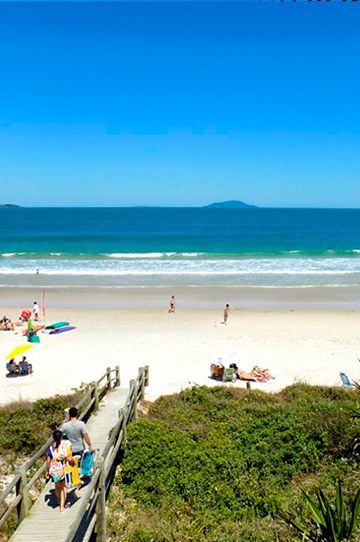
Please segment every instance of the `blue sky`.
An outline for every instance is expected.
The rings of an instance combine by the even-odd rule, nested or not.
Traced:
[[[33,205],[198,205],[220,200],[239,199],[265,206],[293,206],[360,207],[360,37],[360,8],[356,2],[132,2],[44,2],[0,2],[0,165],[1,201]]]

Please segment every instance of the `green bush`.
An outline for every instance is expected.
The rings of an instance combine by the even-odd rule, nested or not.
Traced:
[[[49,437],[52,431],[63,421],[64,415],[64,409],[78,401],[80,396],[80,392],[71,395],[57,396],[50,398],[38,400],[34,402],[18,402],[7,405],[0,408],[0,453],[1,455],[11,452],[26,454],[33,452],[43,444]]]
[[[151,407],[148,416],[129,426],[127,447],[123,463],[117,473],[110,502],[111,532],[112,539],[129,542],[136,539],[147,541],[244,541],[265,542],[294,540],[280,520],[274,520],[281,511],[291,511],[300,517],[302,512],[299,486],[312,489],[324,483],[331,486],[336,478],[348,479],[344,487],[352,485],[352,474],[358,470],[350,456],[354,439],[359,433],[360,420],[352,417],[359,394],[337,388],[313,387],[301,384],[289,388],[276,395],[220,387],[216,388],[196,387],[172,396],[161,397]],[[114,511],[119,507],[126,513],[119,518]]]

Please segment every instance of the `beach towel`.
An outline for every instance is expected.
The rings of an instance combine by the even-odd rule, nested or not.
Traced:
[[[65,484],[68,489],[70,489],[78,486],[81,485],[80,473],[79,464],[79,457],[75,456],[76,457],[73,457],[74,464],[72,466],[70,463],[66,462],[65,467]]]
[[[86,450],[82,458],[80,466],[80,478],[84,478],[92,476],[93,472],[94,464],[94,452],[89,451],[91,450]]]

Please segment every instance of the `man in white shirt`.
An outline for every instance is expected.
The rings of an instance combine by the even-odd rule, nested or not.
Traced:
[[[40,312],[40,308],[36,300],[35,302],[34,300],[32,312],[34,320],[34,321],[38,321],[39,319]]]

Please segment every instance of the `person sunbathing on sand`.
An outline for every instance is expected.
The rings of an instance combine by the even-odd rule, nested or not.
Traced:
[[[256,381],[256,379],[254,375],[251,372],[249,373],[238,368],[235,372],[238,379],[242,380],[251,381]]]
[[[255,365],[251,371],[249,372],[244,371],[238,368],[235,363],[230,365],[230,367],[234,368],[237,378],[241,380],[251,381],[266,382],[274,378],[270,373],[268,369],[263,369],[259,366]]]
[[[0,321],[0,329],[3,330],[7,331],[10,330],[14,330],[14,325],[9,318],[8,319],[6,315],[4,315],[2,319]]]
[[[270,373],[268,369],[263,369],[255,364],[251,372],[253,374],[257,381],[264,382],[268,381],[275,378],[270,374]]]

